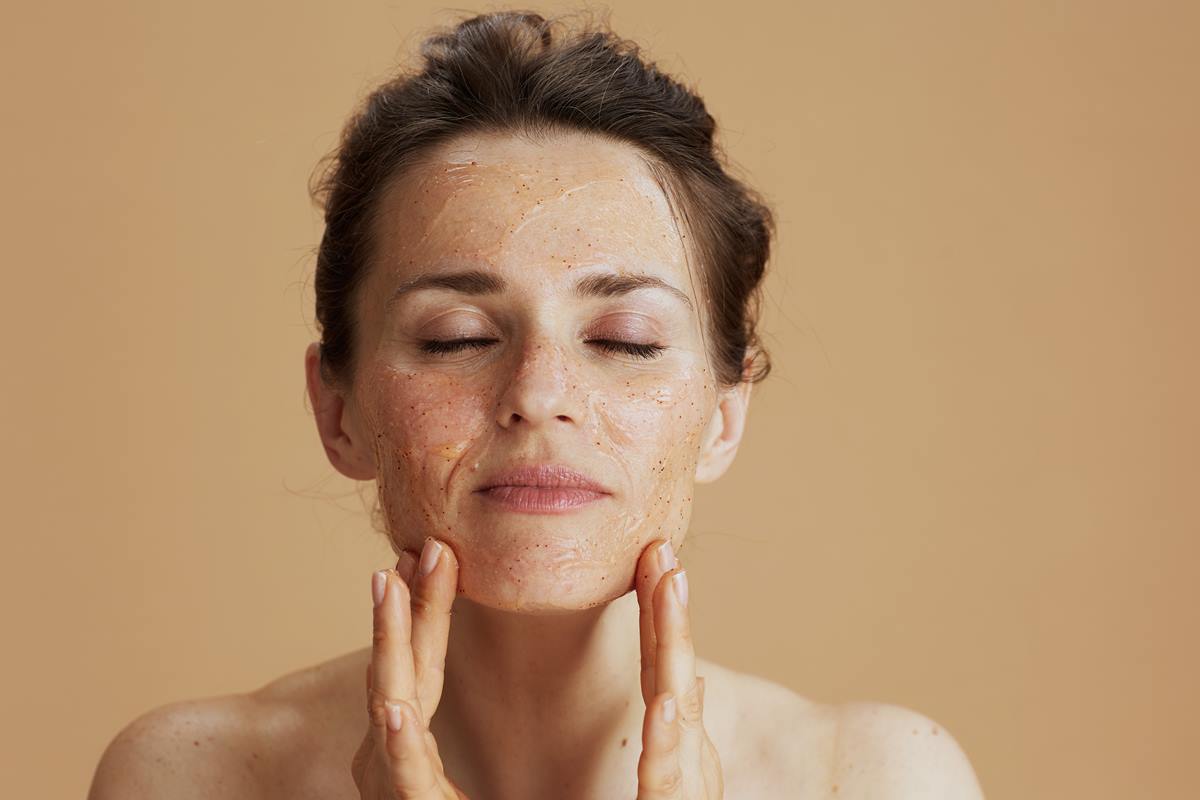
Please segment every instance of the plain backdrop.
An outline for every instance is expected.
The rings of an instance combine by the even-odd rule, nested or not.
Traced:
[[[756,391],[744,446],[730,474],[700,492],[683,558],[692,576],[694,626],[701,655],[785,684],[820,702],[870,700],[912,707],[943,725],[969,754],[989,798],[1195,798],[1200,528],[1198,157],[1200,6],[1185,2],[609,2],[613,27],[704,95],[736,172],[765,193],[779,216],[763,329],[777,369]],[[27,3],[6,13],[2,45],[2,285],[3,686],[0,791],[10,797],[82,797],[104,746],[131,719],[165,702],[251,690],[279,675],[370,644],[369,572],[392,564],[368,517],[371,493],[335,473],[322,452],[303,389],[302,350],[313,338],[311,275],[322,224],[306,193],[308,178],[355,104],[435,27],[455,21],[454,11],[424,2]]]

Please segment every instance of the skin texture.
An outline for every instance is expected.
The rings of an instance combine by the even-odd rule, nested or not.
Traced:
[[[549,146],[493,136],[454,140],[394,182],[382,200],[375,230],[378,257],[359,296],[359,359],[346,424],[356,439],[352,475],[376,480],[384,516],[397,553],[435,535],[462,555],[461,592],[492,608],[534,612],[573,611],[609,602],[633,588],[633,565],[645,545],[659,537],[681,545],[687,527],[702,438],[719,402],[697,309],[701,307],[683,240],[663,193],[636,152],[623,145],[576,135]],[[611,498],[562,517],[501,514],[473,492],[482,479],[509,464],[528,461],[564,463],[590,476],[612,491]],[[469,295],[444,289],[410,291],[388,302],[398,286],[416,276],[476,268],[503,279],[510,288],[501,294]],[[681,290],[641,289],[619,297],[579,297],[572,288],[578,279],[615,273],[653,275]],[[422,339],[493,338],[487,345],[438,355],[421,352]],[[601,348],[595,338],[661,345],[666,350],[652,359]]]
[[[456,558],[456,592],[437,716],[424,714],[447,764],[454,764],[463,785],[485,787],[496,797],[583,796],[633,796],[638,769],[636,749],[613,744],[641,740],[646,716],[635,567],[650,544],[664,539],[680,550],[686,534],[695,482],[717,479],[730,464],[742,434],[751,384],[717,387],[706,344],[704,304],[687,239],[642,157],[629,145],[569,133],[538,142],[502,135],[468,135],[446,142],[393,180],[381,197],[374,227],[375,259],[357,297],[357,362],[349,385],[334,388],[320,380],[315,345],[306,356],[309,387],[323,443],[333,465],[350,478],[375,481],[395,552],[420,552],[426,538],[441,540]],[[485,480],[513,464],[564,463],[603,485],[609,495],[564,514],[527,514],[498,507],[475,492]],[[670,288],[642,286],[617,293],[580,290],[619,276],[655,279]],[[479,272],[471,286],[411,289],[415,281],[470,270]],[[442,354],[425,351],[425,341],[482,340],[481,345]],[[629,345],[654,351],[648,359],[623,350]],[[500,291],[478,291],[487,281],[505,284]]]

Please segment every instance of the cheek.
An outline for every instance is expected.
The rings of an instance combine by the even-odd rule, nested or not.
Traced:
[[[388,443],[402,448],[414,455],[441,457],[445,460],[452,460],[460,453],[470,439],[469,434],[481,426],[486,416],[484,402],[477,387],[464,385],[459,378],[431,373],[408,373],[392,371],[376,390],[379,406],[377,434]]]
[[[408,518],[418,512],[431,521],[444,513],[444,496],[453,470],[464,464],[469,468],[474,462],[472,448],[485,433],[489,417],[487,401],[478,388],[464,385],[460,378],[432,373],[418,373],[384,369],[378,373],[367,391],[375,400],[372,423],[376,438],[374,442],[379,494],[388,511],[401,509]]]
[[[673,380],[650,376],[625,382],[621,390],[606,392],[598,397],[595,418],[614,447],[614,452],[644,475],[648,469],[658,473],[694,464],[698,455],[700,438],[707,416],[706,385],[699,386],[686,375]]]
[[[703,387],[685,379],[673,382],[660,379],[646,381],[644,386],[633,380],[620,392],[609,393],[598,399],[595,417],[612,453],[626,473],[627,485],[633,494],[627,509],[641,511],[641,520],[630,519],[644,530],[657,524],[666,526],[671,532],[680,533],[686,525],[699,450],[708,408]]]

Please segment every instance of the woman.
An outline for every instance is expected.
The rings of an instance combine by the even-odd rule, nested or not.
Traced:
[[[684,544],[694,483],[715,480],[729,467],[742,437],[752,384],[768,371],[755,334],[757,296],[770,245],[771,216],[750,191],[723,171],[713,147],[714,124],[699,98],[640,59],[635,47],[602,30],[566,31],[534,14],[505,12],[477,16],[424,43],[424,69],[378,88],[349,126],[320,188],[327,225],[317,261],[316,292],[322,339],[306,352],[307,383],[321,440],[333,467],[351,479],[376,482],[383,522],[399,561],[372,577],[373,646],[282,678],[248,695],[177,704],[138,719],[109,747],[93,785],[93,797],[486,798],[582,798],[979,797],[971,770],[953,740],[911,710],[863,703],[834,709],[696,657],[688,631],[688,583],[674,553]],[[763,620],[764,635],[797,635]]]

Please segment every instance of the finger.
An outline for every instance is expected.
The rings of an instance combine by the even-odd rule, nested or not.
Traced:
[[[707,797],[720,798],[725,796],[723,770],[719,754],[710,738],[705,734],[703,741],[700,772],[702,773],[705,793],[703,796]],[[702,701],[704,691],[705,681],[703,677],[698,677]]]
[[[641,685],[644,704],[649,707],[660,690],[656,686],[656,667],[657,637],[655,629],[653,596],[655,588],[659,583],[663,574],[679,565],[669,542],[664,540],[646,547],[639,559],[635,581],[639,605],[639,619],[641,650]]]
[[[426,744],[430,750],[430,757],[439,770],[444,772],[445,768],[442,764],[442,753],[438,753],[438,740],[433,738],[433,733],[426,722],[425,727],[425,734]],[[371,692],[371,664],[367,664],[367,691]],[[369,735],[365,742],[368,745],[372,744],[372,740]]]
[[[679,748],[681,731],[678,722],[678,711],[676,699],[671,693],[664,692],[648,703],[643,727],[642,750],[638,765],[638,789],[637,800],[666,800],[683,797],[683,786],[684,780]]]
[[[653,599],[653,616],[656,638],[655,665],[656,693],[671,692],[680,700],[680,716],[684,723],[695,722],[698,718],[697,698],[694,688],[696,680],[695,654],[686,604],[688,597],[687,575],[683,568],[678,567],[665,573],[655,588]]]
[[[671,692],[679,701],[680,757],[689,781],[699,775],[704,737],[703,716],[703,682],[697,679],[695,655],[686,603],[688,599],[687,574],[681,567],[666,572],[656,588],[654,597],[655,625],[657,640],[655,679],[657,692]]]
[[[395,568],[400,577],[411,588],[418,561],[418,554],[406,549],[402,551],[399,557]]]
[[[451,548],[431,537],[426,539],[412,587],[411,611],[412,615],[412,645],[418,697],[426,726],[432,717],[439,703],[444,683],[444,670],[453,603],[457,595],[458,563]]]
[[[416,703],[414,671],[410,637],[411,631],[409,591],[395,570],[380,570],[372,576],[372,597],[378,601],[373,610],[373,642],[369,672],[368,711],[378,746],[383,749],[386,737],[386,702],[400,700],[410,703]]]
[[[435,762],[429,749],[429,737],[417,711],[407,702],[388,703],[386,745],[388,779],[392,788],[400,800],[442,800],[446,797],[443,774],[439,763]]]

